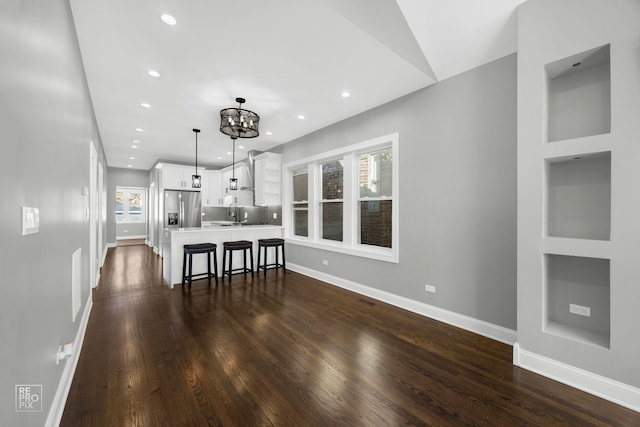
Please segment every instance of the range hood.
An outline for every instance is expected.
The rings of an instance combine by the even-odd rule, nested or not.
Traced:
[[[255,206],[255,156],[262,153],[262,151],[254,150],[249,150],[247,154],[247,158],[242,161],[247,164],[248,174],[249,178],[249,182],[247,186],[241,187],[241,190],[248,190],[253,191],[252,201],[252,205]]]

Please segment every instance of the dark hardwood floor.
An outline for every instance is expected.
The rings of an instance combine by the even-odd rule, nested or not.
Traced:
[[[190,292],[178,286],[172,291],[162,283],[161,260],[147,246],[127,246],[110,249],[99,286],[93,293],[94,303],[84,344],[64,413],[61,426],[393,426],[406,425],[467,426],[640,426],[640,414],[511,365],[512,347],[291,272],[260,274],[253,279],[236,276],[231,285],[195,281]]]

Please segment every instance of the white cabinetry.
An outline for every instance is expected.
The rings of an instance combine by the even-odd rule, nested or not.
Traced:
[[[223,206],[223,201],[221,184],[221,171],[217,170],[212,170],[210,171],[204,171],[203,178],[202,196],[203,200],[203,206]]]
[[[253,206],[253,191],[251,185],[250,175],[248,169],[248,165],[245,163],[236,163],[235,169],[231,166],[228,167],[221,170],[221,190],[224,206],[230,206],[232,203],[241,206]],[[238,190],[230,190],[229,186],[230,180],[234,175],[237,180],[238,178]]]
[[[197,190],[192,187],[192,176],[195,172],[195,167],[169,164],[163,164],[161,170],[163,189],[192,190]],[[198,168],[198,172],[201,176],[205,168]]]
[[[245,188],[251,188],[250,175],[248,169],[248,164],[244,163],[235,163],[235,178],[238,179],[238,189]],[[233,172],[234,167],[232,165],[221,170],[222,174],[222,187],[225,193],[229,186],[229,182],[230,178],[232,178],[234,171]]]
[[[264,153],[255,157],[255,204],[259,206],[272,206],[281,204],[281,155],[272,153]]]

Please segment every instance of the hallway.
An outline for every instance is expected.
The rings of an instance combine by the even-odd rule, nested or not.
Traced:
[[[485,426],[541,425],[620,426],[640,425],[640,414],[511,365],[512,347],[414,314],[292,272],[234,278],[233,283],[207,284],[206,280],[194,282],[191,292],[169,288],[162,282],[162,262],[149,247],[139,245],[110,248],[99,287],[93,291],[93,305],[84,344],[63,417],[61,426],[253,426],[257,425],[310,426],[480,425]]]

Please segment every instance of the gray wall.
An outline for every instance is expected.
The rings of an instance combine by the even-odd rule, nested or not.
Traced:
[[[108,172],[109,178],[107,189],[107,241],[111,244],[115,244],[118,238],[126,238],[129,236],[147,236],[147,224],[116,224],[115,219],[115,196],[117,187],[141,187],[147,189],[147,215],[149,211],[149,171],[119,168],[109,168]]]
[[[375,288],[516,330],[516,55],[513,54],[399,99],[276,148],[283,156],[283,164],[312,155],[399,131],[400,196],[400,264],[388,263],[289,244],[287,261]],[[426,294],[424,284],[436,285],[437,294]],[[330,261],[328,267],[322,264],[323,259]]]
[[[3,196],[0,200],[0,266],[3,296],[0,300],[0,424],[8,426],[39,426],[44,424],[66,363],[56,364],[56,352],[59,345],[76,337],[82,313],[90,296],[89,281],[89,222],[84,215],[90,203],[82,189],[89,187],[90,140],[95,143],[100,163],[106,164],[90,100],[69,5],[65,0],[28,1],[5,0],[0,3],[0,130],[1,139],[0,172]],[[14,411],[14,387],[18,384],[35,384],[43,386],[42,412],[18,413]],[[71,292],[71,253],[82,248],[82,304],[79,317],[72,323]],[[21,236],[21,206],[39,207],[40,213],[40,233]]]

